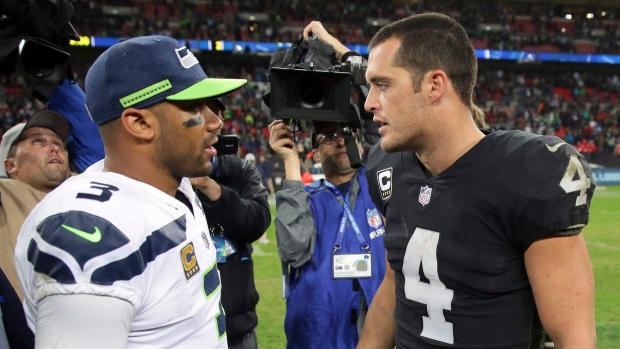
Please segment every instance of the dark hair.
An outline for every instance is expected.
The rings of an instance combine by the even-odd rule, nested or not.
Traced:
[[[319,142],[318,137],[319,137],[319,133],[324,126],[329,125],[329,122],[318,121],[314,121],[313,124],[313,130],[311,134],[312,148],[316,150],[319,146]]]
[[[435,13],[426,13],[412,16],[392,23],[380,29],[372,39],[369,45],[369,51],[393,37],[402,40],[401,45],[394,59],[393,65],[403,67],[409,71],[412,77],[415,93],[420,91],[422,78],[426,72],[436,69],[443,70],[452,82],[456,92],[464,104],[470,108],[472,101],[472,96],[477,74],[477,60],[474,48],[463,27],[454,19],[446,15]]]

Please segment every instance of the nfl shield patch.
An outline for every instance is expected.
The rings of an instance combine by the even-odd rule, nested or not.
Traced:
[[[429,188],[428,185],[423,186],[425,187],[421,187],[419,195],[419,201],[423,206],[429,203],[431,198],[432,190],[432,188]]]
[[[376,208],[371,210],[369,208],[367,211],[367,220],[369,225],[376,229],[377,228],[381,225],[382,220]]]

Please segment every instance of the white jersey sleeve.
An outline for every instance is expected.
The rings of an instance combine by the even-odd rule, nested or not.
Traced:
[[[179,189],[192,203],[191,209],[176,199],[148,185],[117,174],[95,170],[69,179],[45,198],[32,212],[21,229],[16,248],[16,262],[21,284],[25,294],[25,310],[30,327],[34,329],[40,302],[48,296],[79,294],[113,297],[128,301],[134,308],[135,316],[130,327],[127,348],[156,347],[161,348],[201,346],[211,348],[226,348],[224,313],[220,304],[220,280],[216,265],[216,251],[209,237],[206,219],[188,180],[184,179]]]
[[[44,298],[39,305],[36,331],[37,335],[36,349],[58,348],[69,349],[75,348],[104,349],[126,349],[130,325],[134,316],[132,304],[117,298],[77,294],[52,296]],[[89,326],[82,326],[87,322]]]

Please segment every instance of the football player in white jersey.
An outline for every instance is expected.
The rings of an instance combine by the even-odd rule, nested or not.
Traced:
[[[216,131],[222,126],[220,119],[210,110],[214,99],[239,89],[247,80],[207,78],[198,61],[186,47],[174,39],[162,36],[146,36],[120,42],[103,53],[91,67],[86,77],[86,105],[93,120],[99,127],[105,147],[106,159],[94,165],[82,175],[71,178],[46,197],[31,213],[21,230],[16,249],[16,261],[28,323],[35,334],[37,348],[226,348],[225,318],[220,302],[220,278],[216,266],[216,252],[209,235],[205,216],[187,178],[208,175],[210,159],[215,156]]]

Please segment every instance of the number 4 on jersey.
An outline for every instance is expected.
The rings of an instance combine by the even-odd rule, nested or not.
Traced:
[[[421,336],[450,344],[454,344],[453,324],[446,321],[443,312],[445,310],[450,310],[454,294],[453,290],[446,288],[439,278],[437,260],[437,250],[440,233],[420,228],[416,228],[407,246],[404,258],[402,271],[405,278],[405,298],[427,305],[428,317],[423,317],[423,329]],[[430,283],[421,282],[419,274],[421,264],[424,274]]]
[[[571,154],[567,168],[562,179],[559,184],[562,189],[568,194],[576,191],[580,191],[580,193],[576,200],[575,206],[586,204],[587,200],[587,196],[586,191],[591,187],[591,179],[586,174],[583,166],[575,154]],[[575,173],[578,176],[575,178]]]

